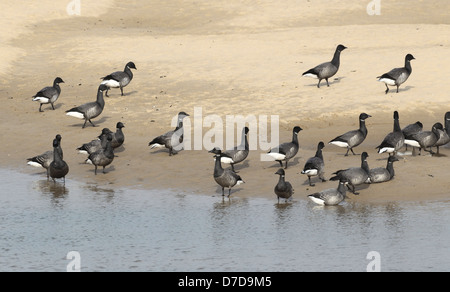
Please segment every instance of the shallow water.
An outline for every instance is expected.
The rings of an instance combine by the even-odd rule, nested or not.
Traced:
[[[1,192],[0,199],[0,271],[65,271],[73,262],[73,258],[65,258],[70,251],[78,251],[81,271],[364,271],[373,260],[365,258],[372,250],[379,253],[380,271],[450,271],[450,231],[448,223],[450,219],[450,201],[406,202],[394,202],[383,204],[358,204],[348,201],[338,207],[320,207],[307,200],[297,197],[289,204],[277,204],[276,199],[244,198],[235,193],[235,198],[222,200],[221,196],[210,196],[169,191],[102,188],[68,179],[66,184],[48,182],[43,174],[29,175],[0,169]]]

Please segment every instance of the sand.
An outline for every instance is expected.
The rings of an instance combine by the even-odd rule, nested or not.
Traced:
[[[308,194],[337,186],[336,182],[318,182],[312,188],[300,173],[306,160],[313,155],[318,141],[327,142],[338,135],[358,127],[358,115],[363,111],[373,116],[367,120],[368,138],[355,152],[368,151],[370,167],[385,167],[387,154],[377,154],[375,148],[392,129],[393,110],[399,111],[401,127],[420,120],[428,131],[435,122],[444,122],[444,113],[450,110],[448,93],[450,88],[447,78],[450,69],[450,33],[449,2],[445,0],[425,1],[381,1],[381,15],[369,16],[365,8],[370,1],[292,1],[204,1],[126,1],[81,1],[81,15],[69,15],[66,9],[70,1],[41,1],[37,5],[18,0],[1,6],[6,16],[0,20],[3,29],[0,33],[0,66],[1,126],[3,150],[0,166],[35,174],[37,179],[45,178],[44,171],[26,166],[26,159],[50,149],[55,135],[61,133],[64,158],[71,168],[67,178],[111,188],[130,187],[149,189],[172,189],[183,192],[220,196],[220,190],[212,178],[214,163],[208,149],[183,151],[169,158],[167,150],[150,150],[148,144],[154,137],[172,129],[171,120],[180,110],[189,113],[194,124],[193,113],[201,109],[204,118],[215,114],[225,123],[227,115],[255,116],[259,122],[263,116],[279,116],[279,142],[290,141],[293,126],[301,125],[299,154],[290,163],[286,176],[295,187],[295,199],[305,199]],[[407,200],[447,200],[450,187],[448,171],[450,148],[442,148],[440,156],[404,156],[395,164],[396,176],[392,182],[359,188],[360,196],[349,195],[349,200],[376,202]],[[99,127],[81,128],[83,122],[65,115],[64,110],[94,100],[101,77],[122,68],[129,60],[137,65],[133,80],[122,97],[118,89],[111,89],[103,114],[93,122]],[[126,141],[106,174],[93,175],[93,166],[82,164],[87,157],[76,152],[75,148],[95,138],[104,126],[113,129],[118,121],[124,122]],[[275,198],[273,191],[277,178],[278,163],[259,160],[263,149],[252,150],[245,164],[235,166],[246,183],[234,189],[233,196]],[[335,48],[340,42],[349,48],[341,54],[341,68],[328,87],[316,88],[316,80],[301,77],[301,73],[322,62],[330,61]],[[402,67],[406,53],[414,54],[413,73],[397,94],[394,89],[386,96],[384,84],[376,81],[376,77],[395,67]],[[336,170],[360,165],[360,156],[343,157],[345,150],[328,144],[324,151],[327,179]],[[39,114],[39,105],[30,98],[44,86],[49,86],[57,75],[63,79],[62,92],[54,111],[47,104]],[[258,140],[260,133],[251,130],[249,138]],[[202,127],[202,138],[214,126]],[[194,148],[193,132],[190,147]]]

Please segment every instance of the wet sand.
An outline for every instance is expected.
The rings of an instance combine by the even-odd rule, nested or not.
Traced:
[[[300,174],[305,161],[312,156],[319,141],[327,142],[338,135],[358,127],[358,114],[364,112],[374,116],[367,120],[368,138],[355,152],[368,151],[370,167],[385,167],[387,154],[377,154],[375,148],[392,129],[392,112],[399,110],[401,127],[420,120],[428,131],[435,122],[443,122],[445,112],[450,110],[448,103],[450,85],[447,81],[450,65],[450,20],[446,16],[450,3],[442,1],[398,1],[394,4],[382,2],[381,16],[367,16],[365,4],[343,4],[339,1],[285,1],[282,6],[275,1],[265,1],[257,4],[232,1],[225,4],[200,1],[195,3],[154,1],[120,3],[113,1],[101,1],[94,4],[81,2],[81,16],[68,16],[66,10],[67,1],[61,1],[55,6],[48,0],[23,12],[18,1],[7,5],[8,17],[0,20],[3,24],[0,68],[1,124],[3,151],[0,166],[30,173],[42,171],[25,165],[26,159],[50,149],[55,135],[61,133],[64,158],[71,168],[67,178],[108,186],[182,190],[191,193],[221,195],[212,175],[214,164],[209,149],[182,152],[169,158],[167,150],[150,150],[147,145],[154,137],[171,129],[171,119],[181,110],[192,115],[195,107],[202,107],[203,116],[217,114],[225,120],[226,115],[278,115],[280,122],[280,142],[290,141],[292,128],[297,125],[305,129],[299,134],[300,150],[289,166],[286,177],[295,187],[295,198],[305,198],[310,193],[337,186],[335,182],[316,183],[315,187],[308,186],[306,177]],[[360,189],[361,196],[350,195],[350,200],[375,202],[382,201],[447,199],[450,186],[448,171],[450,148],[442,148],[440,156],[405,156],[395,164],[396,176],[393,181]],[[81,129],[83,122],[65,115],[64,110],[94,100],[101,77],[122,68],[129,60],[137,65],[133,80],[122,97],[118,89],[111,89],[103,114],[93,122],[99,127]],[[93,166],[82,164],[86,158],[74,149],[97,136],[103,127],[113,129],[118,121],[124,122],[125,143],[105,175],[94,176]],[[235,167],[246,183],[234,189],[233,196],[275,198],[272,188],[276,185],[278,163],[260,161],[261,149],[251,152],[246,162]],[[316,88],[316,80],[301,77],[301,73],[322,62],[330,60],[335,48],[340,42],[349,48],[341,54],[341,68],[328,87]],[[397,95],[394,90],[385,96],[385,85],[376,81],[376,77],[395,67],[402,67],[407,52],[417,57],[412,63],[413,73]],[[327,179],[333,171],[361,164],[359,156],[344,157],[345,150],[328,144],[324,151]],[[50,85],[57,75],[65,80],[54,112],[49,105],[43,106],[44,113],[38,113],[39,104],[30,99],[42,87]],[[211,128],[204,127],[203,134]]]

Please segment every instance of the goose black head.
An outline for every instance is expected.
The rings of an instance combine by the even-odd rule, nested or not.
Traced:
[[[59,141],[57,142],[60,142],[62,138],[60,134],[57,134],[55,138],[57,140]]]
[[[405,58],[406,62],[407,61],[415,60],[414,56],[410,54],[407,54]]]
[[[432,128],[432,130],[442,130],[442,131],[444,130],[443,125],[439,122],[437,123],[435,123]]]
[[[54,83],[58,84],[61,83],[65,83],[60,77],[56,77],[54,81]]]
[[[102,84],[101,84],[98,89],[99,92],[102,92],[109,89],[108,88],[106,85]]]
[[[322,142],[319,142],[317,148],[319,149],[323,149],[325,146],[324,142],[320,141]]]
[[[113,132],[108,129],[110,128],[103,128],[101,133],[98,137],[100,140],[102,136],[105,136],[112,133]]]
[[[183,111],[181,112],[179,112],[178,115],[179,118],[182,118],[190,116],[190,115],[186,113]]]
[[[221,153],[221,152],[220,148],[214,147],[216,148],[211,149],[213,150],[208,151],[208,153],[212,153],[218,155],[222,154]]]
[[[400,161],[399,160],[395,155],[391,155],[393,156],[389,156],[388,161],[390,163],[392,163],[396,161]]]
[[[284,169],[280,168],[275,174],[282,176],[285,176],[285,172]]]
[[[448,112],[446,112],[445,116],[445,120],[450,120],[450,111]]]
[[[304,129],[300,128],[302,127],[296,126],[293,128],[293,132],[296,134],[297,134],[302,130]]]
[[[361,113],[359,117],[360,120],[365,120],[371,117],[372,116],[365,113]]]
[[[126,66],[131,69],[133,69],[137,70],[137,69],[134,63],[132,62],[128,62]]]
[[[124,128],[125,127],[123,123],[122,122],[118,122],[116,125],[116,128]]]
[[[399,119],[399,115],[398,111],[395,111],[394,114],[393,118],[395,119],[393,120],[398,120]]]
[[[340,51],[341,52],[346,49],[347,49],[347,47],[341,44],[339,45],[338,45],[336,50]]]
[[[369,156],[367,152],[363,152],[361,155],[361,160],[364,161],[365,161]]]
[[[244,129],[245,134],[248,134],[249,130],[248,126],[247,128],[246,126]]]

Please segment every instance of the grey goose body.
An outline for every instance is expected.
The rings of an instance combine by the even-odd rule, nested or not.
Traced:
[[[53,86],[46,87],[42,89],[33,96],[33,101],[39,101],[40,105],[39,110],[39,112],[43,112],[42,107],[43,104],[51,104],[53,110],[55,110],[54,104],[59,97],[61,92],[61,88],[60,88],[59,84],[64,82],[60,77],[56,77],[53,82]]]
[[[423,124],[419,121],[415,122],[417,123],[407,125],[406,127],[402,129],[402,133],[403,133],[405,139],[404,143],[407,148],[410,143],[409,139],[410,140],[412,140],[412,137],[423,130]]]
[[[425,149],[423,150],[431,153],[431,154],[435,154],[434,153],[431,148],[432,147],[437,143],[440,137],[440,133],[439,130],[443,132],[444,131],[443,127],[441,123],[435,123],[432,127],[431,131],[422,131],[412,136],[410,140],[407,141],[408,145],[419,148],[419,156],[421,153],[422,149]],[[426,149],[429,148],[429,150]]]
[[[437,154],[439,154],[439,147],[446,145],[450,142],[450,112],[447,112],[444,117],[444,124],[445,126],[442,130],[442,125],[438,128],[439,138],[437,142],[436,142],[434,146],[437,147]]]
[[[104,80],[100,83],[108,87],[105,94],[107,98],[108,96],[108,90],[111,88],[120,88],[122,97],[124,95],[123,90],[123,88],[127,86],[131,81],[133,78],[133,74],[131,70],[132,69],[138,70],[133,62],[128,62],[125,66],[124,71],[117,71],[110,74],[100,79]]]
[[[98,137],[98,138],[87,143],[85,143],[81,146],[75,149],[77,150],[82,154],[90,154],[95,152],[101,149],[106,147],[107,138],[108,134],[114,133],[107,128],[103,128],[102,132],[101,133]]]
[[[322,180],[320,181],[325,182],[326,180],[324,176],[324,172],[325,166],[323,158],[323,154],[322,149],[325,147],[323,142],[319,142],[316,152],[315,156],[310,158],[307,160],[301,173],[305,174],[308,176],[308,181],[310,186],[314,186],[316,185],[311,183],[311,177],[313,176],[317,176]]]
[[[358,146],[366,139],[368,132],[365,122],[365,120],[372,116],[362,112],[359,116],[359,129],[353,130],[345,133],[335,138],[328,143],[340,147],[347,148],[347,152],[346,152],[345,156],[348,156],[348,152],[351,151],[355,155],[353,148]]]
[[[325,79],[328,87],[329,85],[328,79],[335,75],[339,69],[340,65],[340,56],[341,52],[347,48],[348,47],[346,47],[342,45],[338,45],[335,51],[333,58],[330,62],[323,63],[303,73],[302,76],[310,77],[319,79],[319,81],[317,85],[318,88],[320,88],[320,84],[323,79]]]
[[[388,72],[382,75],[377,77],[379,81],[385,83],[387,89],[385,90],[386,95],[389,91],[389,86],[396,86],[397,88],[397,94],[399,91],[399,86],[402,84],[408,79],[412,72],[412,69],[410,61],[415,59],[411,54],[407,54],[405,58],[405,66],[400,68],[395,68]]]
[[[225,151],[221,151],[222,155],[221,157],[221,161],[222,163],[226,163],[231,165],[233,171],[235,171],[234,166],[234,165],[243,161],[246,159],[249,153],[249,145],[247,136],[249,131],[249,127],[244,127],[242,131],[241,142],[241,144],[231,149]],[[208,152],[212,153],[217,154],[220,149],[216,148],[215,148]]]
[[[54,158],[54,150],[50,150],[41,154],[27,159],[27,164],[31,166],[37,167],[41,167],[45,169],[46,169],[47,174],[47,178],[49,178],[49,167]],[[61,146],[61,137],[58,133],[55,138],[58,142],[57,151],[58,151],[61,158],[63,158],[63,152]]]
[[[103,91],[107,90],[107,87],[104,85],[100,85],[97,92],[97,97],[96,101],[83,104],[79,106],[73,108],[66,111],[66,115],[75,117],[80,119],[84,119],[85,121],[82,128],[85,128],[87,121],[94,127],[96,127],[91,120],[99,116],[103,111],[105,103],[103,96]]]
[[[339,204],[340,203],[345,200],[347,191],[346,188],[346,181],[344,180],[340,180],[337,188],[333,188],[324,190],[320,192],[315,193],[308,195],[308,198],[315,203],[321,205],[330,206],[334,206]]]
[[[157,137],[150,141],[148,145],[152,147],[150,149],[163,147],[169,149],[169,156],[177,154],[183,147],[184,136],[183,121],[184,118],[190,115],[184,112],[178,112],[177,125],[175,129]]]
[[[218,154],[215,154],[215,164],[213,176],[215,181],[222,189],[222,196],[226,195],[225,194],[225,188],[228,188],[228,197],[232,196],[231,195],[231,189],[235,186],[240,184],[244,182],[240,176],[230,169],[223,169],[221,165],[221,153],[219,149]]]
[[[85,162],[85,163],[89,164],[93,164],[95,167],[94,173],[97,175],[97,170],[98,166],[104,167],[103,168],[103,173],[105,173],[105,167],[109,165],[113,162],[114,158],[114,152],[111,144],[112,138],[112,134],[108,134],[107,138],[106,147],[99,150],[90,154],[88,158]]]
[[[375,148],[378,149],[378,153],[387,153],[395,155],[399,149],[400,149],[404,146],[405,138],[403,133],[400,127],[399,119],[399,115],[397,111],[395,111],[394,114],[394,121],[393,132],[387,134],[380,145]]]
[[[339,170],[332,174],[335,174],[335,176],[329,179],[333,181],[340,180],[344,180],[348,182],[348,185],[352,187],[352,194],[359,195],[355,191],[355,187],[363,184],[367,182],[369,177],[369,173],[370,171],[367,160],[368,156],[367,152],[363,152],[361,155],[361,167],[353,167],[343,170]]]
[[[393,179],[395,175],[394,166],[393,167],[394,162],[399,161],[397,157],[395,156],[390,156],[388,159],[387,164],[385,168],[381,167],[378,168],[370,169],[369,174],[369,179],[367,183],[381,183],[389,181]]]
[[[270,150],[267,154],[268,155],[274,159],[274,160],[279,162],[279,163],[282,168],[282,161],[285,161],[285,169],[287,169],[289,160],[295,156],[298,152],[299,148],[298,135],[298,133],[303,129],[298,126],[297,126],[293,128],[292,133],[292,140],[293,141],[280,144],[279,146]]]
[[[53,160],[50,164],[48,170],[49,170],[49,174],[50,176],[53,180],[55,183],[55,179],[63,178],[65,183],[65,177],[68,173],[69,172],[69,168],[68,164],[64,161],[62,155],[61,156],[62,150],[60,150],[60,140],[59,140],[55,138],[53,141]]]
[[[294,192],[294,190],[290,182],[286,181],[285,178],[285,173],[284,169],[280,168],[275,174],[279,175],[279,179],[277,184],[274,188],[274,191],[277,196],[278,203],[280,199],[280,198],[285,199],[286,203],[289,199],[291,199]]]
[[[116,131],[117,132],[113,133],[112,140],[111,144],[114,149],[120,147],[124,143],[125,137],[125,136],[122,129],[125,127],[123,123],[122,122],[118,122],[116,125]]]

